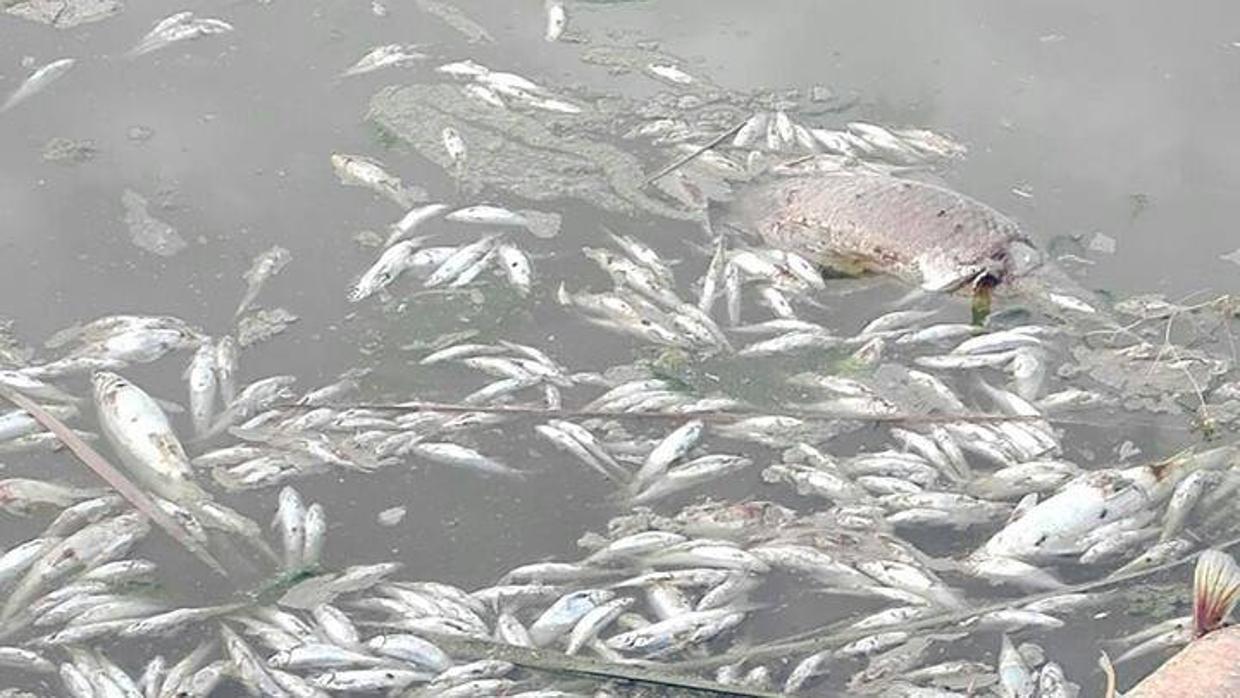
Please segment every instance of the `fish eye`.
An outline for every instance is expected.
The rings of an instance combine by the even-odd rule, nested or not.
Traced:
[[[1039,547],[1043,545],[1048,539],[1048,534],[1044,534],[1034,543],[1035,547]]]
[[[1108,513],[1108,509],[1103,509],[1100,513],[1098,519],[1099,517],[1099,520],[1105,519]]]

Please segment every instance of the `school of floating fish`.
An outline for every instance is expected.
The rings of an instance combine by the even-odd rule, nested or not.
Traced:
[[[753,111],[716,146],[644,188],[633,179],[635,158],[593,136],[549,142],[539,120],[598,130],[588,94],[560,94],[521,76],[461,60],[434,69],[445,81],[416,87],[415,97],[454,94],[464,101],[419,103],[433,112],[404,137],[463,186],[502,183],[518,202],[530,185],[597,158],[565,194],[616,212],[629,208],[701,224],[707,234],[662,252],[635,232],[600,230],[580,253],[602,271],[594,280],[563,277],[536,262],[564,222],[556,211],[440,196],[401,181],[389,165],[367,155],[323,153],[343,185],[365,188],[400,210],[373,260],[341,293],[376,312],[404,297],[438,303],[426,290],[506,287],[522,305],[545,304],[632,348],[637,361],[611,366],[499,337],[445,336],[416,357],[422,369],[472,377],[473,390],[392,398],[356,367],[328,384],[300,390],[297,375],[248,376],[244,349],[287,332],[299,317],[283,307],[259,307],[265,285],[295,259],[281,243],[258,255],[244,273],[234,327],[210,334],[183,317],[134,314],[105,316],[58,331],[36,352],[0,334],[0,388],[32,399],[99,449],[200,549],[240,550],[272,580],[263,590],[199,606],[175,605],[160,591],[160,566],[142,556],[153,522],[116,491],[24,477],[0,479],[0,507],[9,515],[49,520],[42,533],[22,541],[0,532],[0,658],[5,679],[31,691],[74,696],[205,696],[237,686],[251,695],[568,696],[634,695],[634,683],[542,669],[521,657],[489,656],[463,638],[593,660],[588,667],[645,667],[709,680],[714,693],[741,695],[1076,696],[1052,649],[1025,641],[1126,600],[1125,578],[1180,561],[1236,533],[1237,449],[1224,438],[1240,416],[1240,388],[1229,343],[1236,306],[1228,297],[1187,305],[1148,295],[1080,309],[1099,318],[1083,326],[1008,307],[973,325],[937,282],[857,326],[842,326],[831,309],[850,302],[858,281],[825,277],[819,263],[747,231],[712,227],[709,207],[755,178],[862,177],[870,189],[965,156],[965,147],[940,133],[857,122],[830,129],[786,104]],[[400,560],[360,560],[343,570],[323,567],[332,505],[305,502],[295,484],[326,472],[350,478],[418,464],[455,469],[461,477],[554,481],[503,443],[519,431],[596,475],[613,516],[582,536],[580,553],[497,571],[490,587],[460,589]],[[1198,613],[1160,621],[1114,641],[1115,664],[1177,648],[1223,624],[1237,593],[1235,562],[1211,551],[1198,569]],[[1101,415],[1191,420],[1203,435],[1199,447],[1140,464],[1133,444],[1076,444],[1072,420]],[[786,607],[790,586],[800,598],[832,595],[858,607],[816,634],[788,638],[762,622]],[[15,407],[0,413],[0,448],[10,468],[63,443],[37,415]],[[662,107],[627,132],[670,159],[691,152],[712,134]],[[133,60],[180,42],[234,31],[228,22],[181,11],[160,21],[127,52]],[[127,223],[139,248],[170,256],[187,245],[171,226],[149,215],[145,198],[126,190]],[[184,366],[188,409],[155,397],[124,372],[157,361]],[[341,73],[350,78],[430,60],[423,46],[378,45]],[[78,59],[63,58],[37,69],[0,107],[14,109],[65,76]],[[496,41],[484,27],[445,1],[419,0],[418,6],[477,44]],[[629,65],[677,91],[703,81],[660,54]],[[267,497],[271,527],[229,507],[229,495],[246,489]],[[565,3],[547,0],[544,38],[563,41],[570,25]],[[745,474],[761,478],[763,499],[719,497],[719,488]],[[497,179],[503,163],[526,152],[543,152],[523,182]],[[378,94],[371,115],[399,132],[391,89]],[[967,281],[917,247],[901,262]],[[464,245],[441,242],[444,225],[479,234]],[[38,3],[18,1],[5,11],[40,21]],[[140,666],[116,659],[127,644],[145,648]],[[184,653],[162,649],[177,635],[198,638]],[[406,513],[400,506],[377,515],[393,527]],[[595,62],[630,60],[620,50]]]

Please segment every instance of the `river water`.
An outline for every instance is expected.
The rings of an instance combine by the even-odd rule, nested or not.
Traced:
[[[823,85],[847,108],[831,119],[915,126],[950,134],[970,148],[967,156],[940,173],[946,183],[1013,216],[1039,241],[1111,239],[1115,250],[1091,252],[1083,284],[1119,295],[1145,291],[1201,298],[1235,288],[1237,266],[1219,256],[1235,250],[1240,147],[1233,128],[1240,110],[1240,10],[1231,2],[1195,2],[1191,11],[1172,3],[983,2],[934,3],[706,0],[571,3],[565,40],[545,42],[542,3],[460,0],[455,5],[486,27],[495,41],[475,44],[408,0],[388,0],[383,18],[362,1],[129,2],[114,18],[61,30],[0,14],[0,94],[16,88],[33,67],[69,55],[79,63],[51,86],[0,117],[0,312],[32,346],[71,323],[119,312],[177,315],[213,334],[228,333],[250,259],[276,243],[292,251],[292,263],[264,289],[261,304],[286,307],[301,318],[286,334],[243,352],[245,379],[287,372],[313,387],[356,365],[375,369],[365,382],[370,396],[450,399],[482,384],[464,369],[416,366],[419,351],[401,348],[452,331],[471,330],[538,346],[576,370],[600,370],[632,359],[634,347],[562,313],[551,299],[555,284],[602,289],[603,279],[578,249],[605,243],[592,210],[573,200],[541,202],[536,207],[565,213],[564,234],[530,243],[539,282],[527,303],[491,293],[484,303],[381,311],[379,303],[348,304],[346,289],[377,253],[354,240],[360,230],[384,231],[403,211],[363,189],[340,186],[328,158],[335,151],[373,156],[438,199],[456,196],[445,170],[407,149],[386,149],[366,117],[370,97],[383,86],[434,81],[433,65],[466,58],[547,84],[642,96],[667,87],[636,74],[617,75],[580,59],[593,46],[650,42],[723,88],[751,93]],[[296,483],[306,500],[324,503],[330,524],[325,562],[329,567],[400,559],[415,577],[480,587],[521,562],[576,556],[575,541],[621,511],[606,485],[563,453],[550,450],[523,426],[485,441],[508,462],[536,473],[520,484],[427,466],[367,475],[316,476]],[[1153,621],[1116,612],[1106,619],[1076,618],[1059,632],[1032,634],[1090,695],[1100,680],[1094,665],[1099,638]],[[226,20],[237,29],[128,60],[124,54],[158,19],[179,8]],[[131,245],[120,197],[127,188],[151,200],[151,214],[174,225],[189,245],[173,257],[156,256]],[[791,590],[789,608],[755,632],[774,637],[846,615],[849,601],[800,599]],[[348,79],[339,73],[375,44],[416,43],[431,59]],[[92,483],[92,477],[66,455],[13,456],[1,474]],[[184,402],[183,358],[128,369],[125,374],[158,397]],[[630,228],[670,259],[680,259],[693,226],[637,218]],[[228,595],[212,578],[169,564],[162,579],[177,598]],[[92,143],[96,153],[80,164],[48,161],[44,144],[57,137]],[[719,498],[771,497],[754,471],[708,490]],[[228,496],[227,501],[260,521],[270,518],[275,489]],[[36,534],[47,521],[0,516],[0,548]],[[1150,455],[1168,455],[1187,441],[1182,430],[1136,437]],[[1066,436],[1106,450],[1118,443],[1114,436],[1080,428]],[[375,513],[397,505],[410,513],[397,527],[378,526]],[[180,560],[167,543],[151,539],[142,552],[156,559]],[[885,309],[849,305],[838,311],[862,323]],[[638,149],[651,172],[669,157]],[[995,637],[969,639],[993,660]],[[1124,666],[1123,674],[1142,675],[1157,659]],[[524,203],[489,190],[490,199],[520,208]]]

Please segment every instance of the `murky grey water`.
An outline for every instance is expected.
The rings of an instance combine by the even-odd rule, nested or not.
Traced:
[[[1228,2],[1195,3],[1192,13],[1170,3],[935,3],[697,0],[570,4],[570,42],[544,42],[542,3],[460,0],[459,6],[486,26],[496,42],[474,45],[409,2],[388,2],[389,16],[375,17],[366,2],[193,2],[175,6],[134,0],[114,19],[61,31],[0,15],[0,93],[15,89],[33,64],[75,55],[79,65],[50,88],[0,116],[0,310],[31,345],[73,322],[120,312],[178,315],[216,335],[229,331],[251,257],[278,242],[294,260],[263,292],[262,305],[286,307],[302,318],[288,333],[243,353],[245,379],[289,372],[305,387],[326,383],[346,368],[369,365],[368,396],[450,399],[482,384],[465,369],[419,367],[406,345],[463,328],[538,346],[575,370],[599,370],[634,357],[636,343],[592,330],[554,306],[552,281],[601,288],[604,278],[578,252],[583,244],[603,244],[597,212],[574,201],[538,204],[565,214],[564,233],[554,240],[521,240],[534,256],[540,283],[527,303],[493,287],[484,306],[462,302],[445,311],[434,297],[415,299],[396,312],[345,302],[346,287],[376,254],[353,239],[360,230],[384,231],[402,210],[364,190],[340,186],[327,159],[333,151],[372,155],[437,199],[455,196],[445,171],[404,148],[387,149],[365,116],[371,96],[384,85],[429,81],[433,65],[468,58],[554,86],[572,84],[637,97],[665,88],[639,75],[616,75],[579,59],[592,46],[650,40],[723,87],[749,92],[822,85],[857,102],[837,119],[913,125],[952,134],[971,148],[967,157],[943,173],[949,184],[1017,217],[1037,239],[1103,233],[1118,242],[1114,254],[1094,254],[1085,285],[1121,294],[1153,290],[1173,297],[1234,288],[1238,267],[1218,257],[1235,249],[1240,148],[1233,131],[1240,104],[1240,11]],[[524,483],[488,480],[441,467],[395,468],[373,476],[315,476],[296,483],[308,501],[323,502],[329,514],[327,566],[401,559],[413,576],[480,587],[521,562],[576,555],[575,540],[620,512],[606,484],[532,436],[525,422],[483,436],[488,451],[535,473]],[[1144,622],[1082,619],[1038,638],[1089,693],[1096,687],[1095,642],[1108,632]],[[226,18],[237,30],[127,61],[124,52],[172,8]],[[173,258],[155,256],[131,245],[120,196],[128,188],[150,199],[152,214],[174,225],[190,245]],[[844,616],[854,602],[799,598],[792,592],[787,608],[751,631],[770,638]],[[417,42],[433,59],[342,81],[338,74],[373,45]],[[701,240],[691,224],[609,216],[673,259],[688,259],[682,240]],[[13,458],[0,475],[92,481],[74,460],[57,455]],[[184,402],[181,359],[128,369],[125,374],[158,396]],[[43,145],[55,136],[92,142],[98,154],[80,165],[45,161]],[[187,564],[184,577],[165,569],[166,584],[176,596],[228,594]],[[1156,432],[1134,428],[1128,437],[1153,454],[1171,453],[1191,437],[1176,428]],[[756,469],[708,492],[719,497],[784,498],[761,487]],[[274,489],[226,497],[261,522],[274,506]],[[38,533],[44,520],[3,517],[0,548]],[[1122,439],[1080,427],[1064,437],[1108,449]],[[375,513],[400,504],[410,515],[395,529],[377,526]],[[881,311],[844,302],[831,311],[860,323]],[[144,548],[152,558],[178,560],[179,553],[153,535]],[[651,171],[668,157],[638,150]],[[1143,659],[1123,671],[1143,674],[1155,661]],[[446,229],[448,239],[467,240],[474,230]],[[997,643],[986,636],[977,651],[992,654]]]

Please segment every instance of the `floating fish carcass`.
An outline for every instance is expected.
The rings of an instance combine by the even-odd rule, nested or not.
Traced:
[[[1005,281],[1014,270],[1013,246],[1029,244],[1016,222],[985,204],[943,187],[883,174],[854,171],[782,178],[741,191],[731,212],[770,245],[796,253],[829,268],[852,273],[888,274],[931,291],[953,291],[967,285],[992,286]]]

